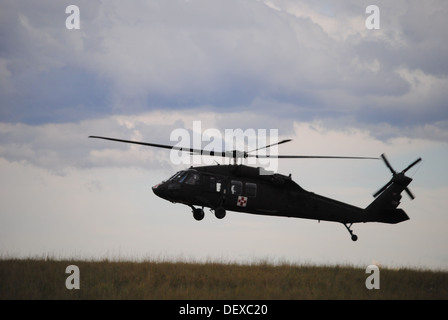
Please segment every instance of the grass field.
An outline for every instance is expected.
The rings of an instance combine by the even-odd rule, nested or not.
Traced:
[[[227,263],[156,262],[152,261],[141,262],[119,261],[90,261],[39,259],[0,259],[0,299],[192,299],[259,299],[263,300],[286,299],[448,299],[448,272],[405,269],[390,269],[379,267],[380,289],[366,289],[366,280],[370,275],[363,268],[348,266],[277,265],[261,262],[250,265]],[[67,289],[65,280],[73,275],[65,270],[70,265],[76,265],[79,269],[79,279],[80,289]]]

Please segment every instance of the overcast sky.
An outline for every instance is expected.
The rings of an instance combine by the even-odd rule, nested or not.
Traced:
[[[366,8],[372,1],[221,0],[107,1],[0,1],[0,189],[2,196],[0,211],[0,254],[7,256],[53,255],[57,257],[206,259],[249,262],[261,259],[299,263],[351,263],[364,266],[372,264],[448,269],[448,200],[448,171],[446,167],[448,156],[448,44],[446,40],[448,5],[447,1],[376,1],[380,14],[380,30],[368,30]],[[194,221],[189,207],[164,201],[153,194],[150,187],[185,167],[170,162],[169,151],[88,139],[89,134],[169,144],[174,129],[184,128],[192,132],[194,121],[201,121],[201,133],[207,129],[279,129],[279,139],[294,139],[278,148],[284,154],[378,156],[384,152],[396,170],[400,170],[419,157],[425,160],[408,172],[414,180],[410,187],[417,199],[411,201],[404,193],[401,206],[411,219],[398,225],[364,224],[352,226],[359,239],[354,244],[342,224],[230,213],[219,221],[207,210],[205,220]],[[365,208],[373,199],[372,194],[390,179],[390,172],[381,161],[284,160],[279,165],[279,173],[290,174],[305,189]],[[80,9],[80,29],[66,29],[66,7],[73,4]]]

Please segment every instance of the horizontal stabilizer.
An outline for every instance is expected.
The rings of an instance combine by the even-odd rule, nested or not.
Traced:
[[[368,221],[371,222],[379,222],[383,223],[394,224],[409,220],[409,217],[403,209],[399,208],[400,209],[392,209],[373,212],[370,212]]]

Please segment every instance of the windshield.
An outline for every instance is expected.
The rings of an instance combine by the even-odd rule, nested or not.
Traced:
[[[172,176],[172,177],[168,179],[168,181],[172,181],[177,180],[182,173],[184,173],[184,171],[180,171],[178,172]]]
[[[168,181],[183,183],[185,182],[186,184],[195,185],[200,184],[200,177],[199,173],[195,172],[184,171],[180,171],[171,177]]]

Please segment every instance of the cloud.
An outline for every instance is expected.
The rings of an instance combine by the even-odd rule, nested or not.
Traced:
[[[278,130],[278,139],[294,139],[285,146],[278,147],[281,154],[342,155],[376,156],[386,151],[384,147],[383,136],[378,137],[377,131],[388,136],[388,143],[394,146],[396,137],[429,144],[432,139],[442,133],[435,127],[421,128],[421,132],[397,132],[394,127],[368,127],[360,129],[346,121],[340,123],[324,120],[309,122],[291,122],[280,117],[275,118],[268,114],[245,112],[216,113],[201,109],[186,111],[154,111],[141,114],[114,116],[71,123],[35,125],[0,123],[0,156],[8,161],[33,165],[57,174],[63,175],[73,169],[87,169],[103,167],[135,167],[143,169],[150,168],[164,170],[168,172],[183,169],[182,165],[176,165],[170,161],[171,153],[167,150],[88,138],[89,135],[94,135],[171,145],[178,145],[180,141],[184,147],[206,147],[210,142],[205,135],[210,128],[220,133],[224,139],[227,130],[241,129],[243,132],[249,129],[257,133],[260,129],[265,130],[270,139],[270,129]],[[184,141],[172,136],[172,132],[179,129],[186,130],[189,138]],[[347,141],[350,136],[353,141],[351,145],[334,144],[328,141]],[[222,141],[219,151],[226,150],[226,141]],[[244,149],[240,140],[236,148]],[[418,139],[419,136],[428,136],[427,139]],[[215,161],[222,162],[224,159],[219,158]],[[194,145],[198,140],[201,145]],[[261,162],[256,165],[267,165]],[[367,144],[366,141],[376,142]]]
[[[179,145],[180,141],[184,147],[193,147],[194,138],[203,143],[199,147],[204,148],[209,142],[204,135],[208,129],[219,131],[224,138],[226,129],[252,129],[256,132],[260,129],[280,129],[279,124],[285,122],[280,119],[274,124],[271,117],[265,115],[239,112],[223,114],[217,114],[201,109],[183,111],[154,111],[141,114],[116,116],[87,120],[75,123],[54,123],[38,125],[31,125],[20,123],[0,123],[0,156],[9,161],[33,165],[58,174],[64,174],[73,168],[85,169],[100,167],[133,167],[175,170],[178,166],[173,165],[170,161],[170,151],[166,150],[87,138],[91,135],[107,136],[122,139],[141,141],[170,145]],[[175,129],[184,129],[190,137],[189,141],[170,140]],[[280,134],[292,132],[292,126],[288,130],[289,122],[284,124]],[[225,143],[223,139],[221,149],[215,151],[224,151]],[[194,128],[194,122],[199,122],[199,127]]]
[[[445,120],[446,82],[448,70],[444,57],[448,49],[444,39],[446,3],[435,1],[433,6],[400,2],[378,4],[381,11],[381,30],[367,30],[364,25],[366,4],[350,1],[336,4],[332,2],[260,1],[188,1],[173,0],[161,2],[149,1],[109,2],[79,1],[82,23],[81,30],[66,30],[65,25],[65,4],[45,1],[32,5],[7,0],[2,11],[2,30],[11,30],[0,34],[1,116],[3,122],[21,122],[32,124],[71,122],[118,114],[140,114],[149,110],[185,110],[205,107],[216,113],[226,113],[235,111],[260,112],[297,121],[312,121],[325,118],[342,119],[352,118],[360,126],[386,124],[398,127],[426,127]],[[412,110],[403,117],[403,110]]]
[[[88,135],[107,135],[127,139],[142,139],[151,137],[158,142],[166,142],[176,123],[167,123],[147,125],[141,120],[130,121],[123,117],[116,116],[108,118],[84,121],[79,123],[33,125],[0,123],[1,140],[0,149],[0,155],[10,161],[28,163],[61,174],[71,168],[87,168],[101,166],[138,166],[145,167],[149,164],[158,163],[158,167],[164,167],[167,157],[156,160],[158,153],[153,150],[142,151],[132,146],[121,144],[101,143],[93,139],[88,139]]]

